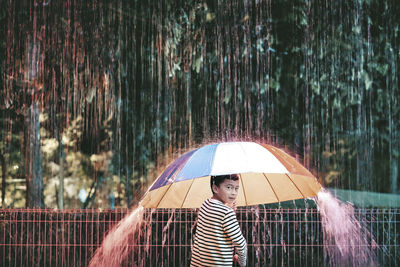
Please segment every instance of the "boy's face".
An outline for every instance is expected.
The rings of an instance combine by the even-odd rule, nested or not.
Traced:
[[[219,186],[213,185],[214,197],[223,202],[224,203],[233,203],[236,199],[238,193],[239,187],[239,179],[235,181],[229,179],[225,179]]]

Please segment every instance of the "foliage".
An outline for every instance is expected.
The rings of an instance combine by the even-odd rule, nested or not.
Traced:
[[[2,145],[9,148],[8,167],[23,161],[24,150],[18,137],[24,130],[25,110],[34,101],[40,103],[41,113],[46,119],[41,122],[42,148],[47,205],[55,207],[61,161],[65,162],[65,196],[71,208],[81,205],[76,193],[83,188],[89,199],[84,205],[97,207],[111,205],[134,205],[139,201],[147,187],[165,165],[189,148],[213,141],[236,140],[253,140],[275,144],[293,152],[327,186],[348,189],[399,193],[400,118],[398,69],[399,57],[399,7],[395,1],[324,1],[320,0],[272,1],[123,1],[109,2],[100,0],[85,2],[69,0],[60,2],[54,1],[40,8],[27,1],[12,1],[6,5],[7,14],[0,13],[5,39],[2,63],[1,120],[8,126],[12,120],[14,128],[2,127],[2,136],[12,136],[11,143],[2,138]],[[29,175],[22,166],[20,176]],[[30,64],[27,59],[36,59],[37,64]],[[7,185],[7,194],[11,194],[12,188]],[[10,167],[9,176],[16,177]],[[29,69],[32,76],[25,76]]]

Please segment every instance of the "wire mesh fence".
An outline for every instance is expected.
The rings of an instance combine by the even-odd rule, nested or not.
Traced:
[[[0,209],[0,266],[87,266],[95,251],[100,245],[108,230],[122,219],[130,211],[126,209],[106,210],[58,210],[36,209]],[[265,209],[254,207],[237,209],[237,217],[243,233],[248,243],[248,266],[329,266],[329,256],[324,251],[324,246],[330,246],[324,242],[320,216],[317,209]],[[140,229],[132,237],[129,244],[132,251],[122,265],[131,266],[188,266],[190,261],[190,252],[197,214],[195,210],[146,210]],[[373,235],[378,246],[377,253],[377,262],[382,266],[400,266],[399,242],[400,238],[400,209],[356,209],[356,216]]]

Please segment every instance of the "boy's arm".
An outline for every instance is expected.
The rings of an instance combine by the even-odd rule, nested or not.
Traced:
[[[247,244],[245,239],[242,234],[235,214],[232,209],[232,211],[230,211],[225,215],[223,223],[223,227],[225,232],[231,239],[235,248],[236,248],[239,258],[239,262],[240,266],[245,266],[246,264],[247,250]]]

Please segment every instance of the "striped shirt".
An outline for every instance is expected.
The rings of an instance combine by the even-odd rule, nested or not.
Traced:
[[[239,262],[242,267],[246,265],[247,244],[242,234],[234,211],[229,207],[225,205],[220,201],[215,199],[207,199],[202,205],[198,217],[197,227],[194,239],[194,243],[192,250],[191,266],[233,266],[233,248],[236,248],[236,251],[239,257]]]

